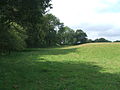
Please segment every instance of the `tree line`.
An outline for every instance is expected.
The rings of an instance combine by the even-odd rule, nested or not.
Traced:
[[[59,19],[53,15],[47,13],[47,9],[48,10],[52,8],[50,1],[52,0],[31,0],[33,1],[27,0],[0,0],[0,52],[13,51],[17,51],[25,49],[26,47],[33,48],[48,47],[53,46],[58,44],[61,45],[66,44],[64,45],[69,45],[74,44],[79,42],[83,43],[87,36],[82,30],[77,30],[76,32],[70,28],[63,25],[65,24],[61,23]]]
[[[82,29],[74,30],[64,25],[64,23],[60,22],[60,21],[57,17],[53,15],[48,13],[48,11],[52,8],[51,1],[51,0],[9,0],[0,0],[0,52],[7,52],[24,50],[26,48],[34,48],[49,47],[59,45],[70,45],[81,44],[89,42],[94,42],[93,40],[87,39],[87,35]],[[97,42],[99,42],[99,40],[94,41]]]

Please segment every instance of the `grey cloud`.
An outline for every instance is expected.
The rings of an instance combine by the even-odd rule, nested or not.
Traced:
[[[114,25],[106,24],[101,25],[103,24],[99,25],[95,25],[84,23],[86,24],[79,25],[79,28],[83,29],[88,35],[88,39],[89,37],[94,39],[102,37],[107,39],[110,40],[114,41],[115,40],[120,40],[120,28],[116,28]]]
[[[115,25],[107,24],[96,24],[82,23],[82,24],[75,26],[70,27],[74,29],[74,30],[79,29],[81,29],[87,33],[88,37],[88,38],[92,39],[101,38],[102,37],[107,39],[110,40],[114,41],[115,40],[120,40],[120,27],[118,26],[117,25],[117,29]]]
[[[119,30],[117,29],[113,29],[111,30],[106,31],[102,32],[98,32],[100,33],[97,35],[101,36],[112,37],[119,37],[120,35],[120,28]]]
[[[88,27],[85,29],[92,31],[99,31],[97,32],[102,31],[106,31],[114,28],[114,26],[112,25],[93,25]]]
[[[94,25],[96,24],[83,23],[82,24],[75,26],[70,27],[76,30],[76,28],[85,30],[86,31],[104,31],[109,30],[115,27],[113,25],[105,24],[101,25],[103,24],[96,25],[98,24]]]

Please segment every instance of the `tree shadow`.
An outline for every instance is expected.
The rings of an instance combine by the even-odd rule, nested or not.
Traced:
[[[32,52],[31,53],[33,52],[40,55],[62,55],[72,53],[72,52],[76,52],[77,48],[70,48],[66,49],[56,48],[49,48],[51,49],[47,48],[49,49],[29,49],[22,51],[25,52],[30,52],[28,53]]]
[[[109,73],[101,72],[104,68],[101,67],[97,65],[94,64],[96,63],[82,62],[55,62],[47,60],[44,58],[41,59],[43,60],[38,60],[36,57],[36,59],[34,57],[24,57],[28,59],[29,61],[24,59],[22,60],[18,60],[19,62],[10,62],[8,64],[8,61],[1,64],[0,62],[0,66],[0,86],[0,90],[119,90],[120,86],[120,74],[114,73],[113,74]],[[34,62],[32,59],[35,59]],[[16,58],[11,58],[14,59]],[[31,60],[30,62],[30,58]]]

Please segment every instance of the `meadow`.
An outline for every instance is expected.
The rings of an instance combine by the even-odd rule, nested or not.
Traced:
[[[89,44],[86,44],[74,46],[70,46],[54,48],[47,48],[27,49],[21,52],[15,52],[9,55],[6,55],[0,56],[0,90],[120,90],[120,43],[97,43],[91,44],[93,43]]]

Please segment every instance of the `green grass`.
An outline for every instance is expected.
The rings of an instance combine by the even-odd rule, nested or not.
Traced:
[[[4,56],[0,56],[0,90],[120,90],[120,44],[118,43],[103,43],[99,44],[95,43],[97,44],[88,44],[77,46],[72,46],[60,48],[37,49],[28,49],[22,52],[13,53],[10,55]]]

